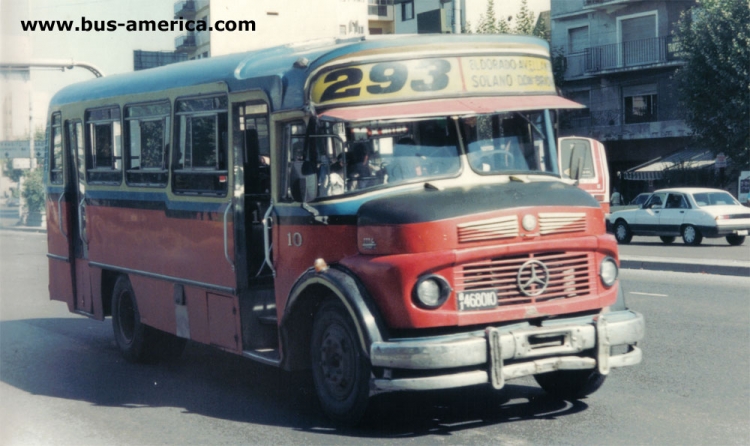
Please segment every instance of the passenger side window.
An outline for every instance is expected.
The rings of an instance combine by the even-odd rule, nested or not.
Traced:
[[[306,172],[308,167],[305,162],[304,144],[305,140],[305,125],[303,121],[295,121],[284,125],[283,144],[287,157],[287,192],[286,197],[297,201],[307,201],[312,198],[317,194],[317,184],[308,184],[309,175],[315,172]]]
[[[159,103],[130,106],[125,108],[126,184],[137,186],[166,186],[168,178],[167,159],[169,140],[170,105],[168,101]]]
[[[172,189],[175,193],[186,194],[205,194],[223,196],[227,194],[228,168],[227,148],[228,142],[227,96],[214,96],[216,97],[184,99],[175,102],[175,146],[172,157],[173,175]]]
[[[56,113],[52,115],[51,137],[51,141],[49,161],[50,183],[53,184],[63,184],[63,160],[62,137],[62,126],[60,113]]]
[[[122,151],[121,142],[120,111],[117,106],[90,110],[85,113],[86,121],[87,178],[89,183],[110,184],[120,184],[122,176]]]

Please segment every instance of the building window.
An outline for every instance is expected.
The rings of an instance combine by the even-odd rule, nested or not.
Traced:
[[[589,33],[588,25],[582,27],[572,28],[568,30],[568,54],[572,54],[581,53],[588,47]]]
[[[345,25],[339,25],[340,35],[346,35],[347,33],[347,26]]]
[[[645,95],[629,96],[624,97],[624,112],[625,124],[641,123],[648,122],[653,122],[657,121],[657,94],[643,94]]]
[[[227,149],[228,144],[227,99],[224,95],[215,97],[189,99],[176,101],[175,110],[175,149],[173,155],[173,177],[172,186],[175,193],[188,194],[213,195],[222,196],[226,195],[228,178]]]
[[[121,180],[122,164],[121,132],[120,121],[120,111],[118,107],[112,107],[85,111],[86,127],[87,170],[89,183],[120,184]]]
[[[414,4],[413,0],[412,1],[408,1],[401,4],[402,21],[405,21],[414,19]]]

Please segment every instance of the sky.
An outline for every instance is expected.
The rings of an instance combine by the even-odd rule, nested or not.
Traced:
[[[39,31],[28,33],[31,40],[31,53],[34,60],[46,59],[83,61],[94,65],[107,75],[132,71],[133,61],[133,50],[161,51],[174,49],[174,39],[183,33],[177,32],[129,32],[119,30],[115,32],[43,32]],[[72,20],[78,23],[83,16],[88,20],[172,20],[175,0],[0,0],[0,14],[4,15],[24,9],[24,2],[28,2],[28,18],[32,20]],[[76,68],[65,72],[38,70],[32,72],[33,87],[44,101],[48,101],[55,92],[66,85],[91,79],[93,75],[85,69]],[[495,0],[496,17],[515,15],[520,8],[521,0]],[[474,27],[477,23],[480,15],[486,10],[486,0],[467,0],[467,18]],[[528,0],[529,8],[536,13],[549,9],[551,0]],[[19,30],[12,30],[13,20],[3,20],[3,38],[9,33],[22,34]],[[301,3],[310,4],[315,0],[300,0]],[[262,38],[262,28],[255,31]],[[3,53],[0,58],[7,58],[7,54]]]

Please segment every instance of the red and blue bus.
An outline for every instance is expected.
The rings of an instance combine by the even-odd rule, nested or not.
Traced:
[[[101,321],[111,316],[116,344],[126,359],[137,362],[178,355],[188,339],[286,370],[310,370],[322,410],[334,420],[353,424],[363,417],[372,393],[482,385],[501,390],[506,380],[533,375],[544,390],[562,398],[580,398],[598,389],[611,369],[640,363],[644,318],[626,307],[618,279],[619,262],[616,240],[605,232],[603,210],[593,197],[561,176],[555,128],[558,112],[582,106],[556,95],[547,43],[527,36],[437,35],[320,41],[181,63],[134,73],[106,77],[67,87],[53,97],[49,111],[50,141],[46,173],[50,296],[75,312]]]

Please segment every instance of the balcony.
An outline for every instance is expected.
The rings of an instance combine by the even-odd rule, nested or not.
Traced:
[[[630,3],[636,2],[642,0],[584,0],[583,5],[585,9],[597,9],[604,8],[608,9],[613,7],[618,8],[625,4]]]
[[[561,119],[561,135],[586,135],[602,141],[635,140],[689,136],[692,132],[685,122],[685,111],[674,105],[661,109],[647,120],[628,119],[623,109],[588,110],[588,109],[566,112]]]
[[[393,10],[393,0],[368,0],[368,20],[384,20],[386,21],[394,19]]]
[[[681,54],[679,50],[679,42],[674,37],[670,36],[622,42],[620,43],[587,48],[580,54],[566,55],[566,65],[565,78],[569,79],[584,76],[618,72],[681,62]]]
[[[196,39],[194,34],[190,33],[179,36],[175,39],[175,52],[188,52],[196,50]]]
[[[197,14],[201,12],[201,10],[208,8],[210,0],[179,0],[174,3],[174,19],[194,19]]]

